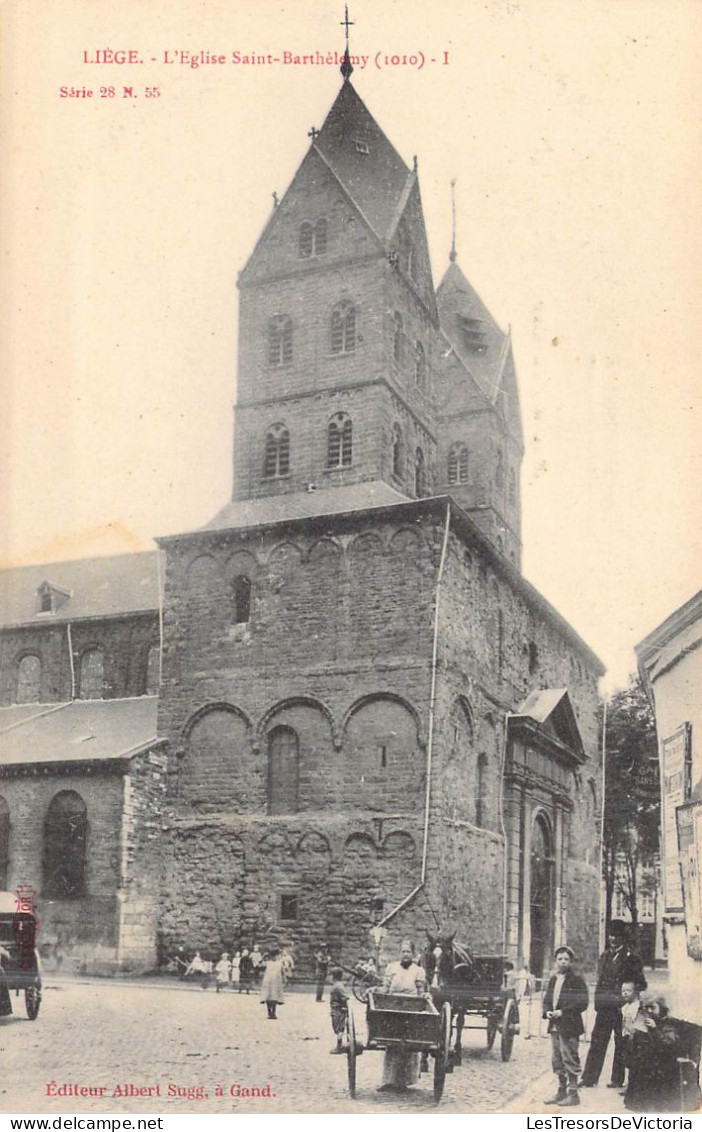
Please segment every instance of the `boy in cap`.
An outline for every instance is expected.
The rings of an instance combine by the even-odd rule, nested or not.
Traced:
[[[579,1040],[584,1031],[582,1015],[588,1006],[589,998],[585,981],[571,968],[575,953],[569,946],[560,946],[555,951],[556,972],[550,979],[543,1003],[543,1018],[547,1019],[552,1048],[552,1067],[558,1078],[559,1085],[556,1094],[543,1103],[566,1107],[579,1105],[578,1082],[581,1069],[579,1055]]]

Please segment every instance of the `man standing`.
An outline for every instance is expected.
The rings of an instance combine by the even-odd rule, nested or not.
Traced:
[[[323,996],[329,965],[331,961],[331,957],[327,945],[323,944],[315,954],[316,1002],[323,1002]]]
[[[638,992],[646,989],[647,983],[643,973],[642,961],[626,942],[624,924],[615,920],[610,926],[608,937],[608,948],[600,955],[594,1001],[596,1017],[591,1037],[591,1043],[580,1083],[582,1087],[594,1087],[598,1082],[603,1065],[611,1033],[614,1033],[614,1053],[609,1088],[622,1088],[624,1081],[625,1071],[622,1042],[621,986],[623,982],[633,982]]]
[[[550,979],[543,1003],[543,1017],[547,1019],[552,1048],[552,1067],[558,1078],[559,1085],[556,1094],[543,1103],[566,1107],[579,1105],[578,1082],[580,1071],[579,1040],[584,1031],[582,1013],[587,1009],[589,998],[585,982],[571,967],[574,957],[572,949],[563,945],[555,951],[556,972]]]

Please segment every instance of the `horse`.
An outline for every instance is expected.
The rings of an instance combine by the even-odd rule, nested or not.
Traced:
[[[466,1010],[471,996],[471,988],[478,977],[473,957],[467,948],[455,942],[455,932],[449,935],[433,935],[427,930],[428,946],[423,959],[430,992],[439,1011],[446,1001],[451,1007],[452,1027],[455,1031],[455,1042],[450,1056],[449,1073],[454,1065],[462,1064],[462,1046],[461,1042]]]

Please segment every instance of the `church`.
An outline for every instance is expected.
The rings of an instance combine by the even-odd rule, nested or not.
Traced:
[[[416,163],[403,160],[356,92],[347,51],[338,96],[239,274],[239,347],[232,499],[201,529],[158,539],[158,552],[6,570],[0,584],[0,888],[30,887],[36,897],[46,967],[102,971],[146,970],[181,949],[214,953],[254,939],[286,942],[304,974],[322,942],[345,963],[377,950],[383,962],[407,935],[421,943],[426,928],[452,929],[474,951],[524,960],[538,976],[548,969],[553,947],[567,940],[586,968],[595,962],[599,924],[600,718],[597,685],[604,668],[588,646],[522,575],[520,470],[524,449],[513,347],[460,268],[454,245],[438,288],[432,277]]]

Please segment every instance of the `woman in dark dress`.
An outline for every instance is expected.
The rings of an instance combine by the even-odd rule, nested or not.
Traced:
[[[677,1058],[684,1055],[682,1039],[678,1023],[669,1016],[667,1004],[662,996],[647,994],[641,999],[645,1031],[635,1032],[632,1038],[629,1060],[629,1075],[624,1104],[628,1110],[642,1112],[681,1112],[680,1075]]]

